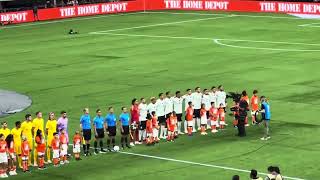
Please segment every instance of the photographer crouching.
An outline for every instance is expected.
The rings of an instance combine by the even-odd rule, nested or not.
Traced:
[[[238,135],[239,137],[243,137],[246,136],[245,125],[245,121],[247,117],[247,112],[249,111],[249,107],[248,103],[245,99],[241,98],[241,94],[235,93],[230,92],[228,96],[226,97],[231,98],[232,98],[235,103],[235,104],[230,110],[234,112],[235,121],[237,122],[238,131]]]

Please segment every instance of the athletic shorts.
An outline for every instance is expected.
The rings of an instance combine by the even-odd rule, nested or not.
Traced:
[[[77,144],[73,146],[73,153],[80,153],[81,152],[81,148],[80,144]]]
[[[108,136],[116,136],[116,126],[109,126],[108,129],[108,134],[109,132]]]
[[[146,128],[146,121],[140,121],[139,126],[139,130],[145,130]]]
[[[29,156],[22,156],[21,159],[23,161],[27,161],[29,158]]]
[[[200,109],[194,109],[194,118],[201,118],[200,111]]]
[[[177,121],[180,122],[182,121],[182,114],[176,114],[177,118]]]
[[[189,127],[193,127],[193,124],[194,126],[192,119],[191,121],[187,121],[187,126]]]
[[[67,155],[68,154],[67,150],[68,152],[68,145],[66,144],[62,144],[61,146],[61,150],[60,155],[63,156]]]
[[[203,125],[207,125],[208,121],[207,122],[207,118],[203,117],[199,120],[201,121],[200,124]]]
[[[44,156],[45,154],[45,152],[38,152],[38,156]]]
[[[0,163],[8,163],[8,157],[6,152],[2,153],[0,153]]]
[[[255,115],[257,111],[252,110],[251,113],[251,115]]]
[[[129,126],[122,126],[123,130],[124,131],[120,133],[123,135],[129,135]]]
[[[159,116],[158,119],[160,125],[162,125],[166,124],[166,121],[165,116]]]
[[[12,159],[15,160],[16,158],[16,157],[15,153],[11,153],[8,155],[8,159]]]
[[[21,153],[21,143],[14,143],[14,150],[17,155],[20,155]]]
[[[91,129],[83,129],[83,137],[85,141],[87,141],[91,140]]]
[[[96,129],[97,134],[95,134],[95,138],[104,138],[104,129],[102,128],[100,129]]]
[[[60,157],[60,153],[59,149],[55,149],[57,150],[53,150],[53,156],[54,160],[55,158],[59,158]]]

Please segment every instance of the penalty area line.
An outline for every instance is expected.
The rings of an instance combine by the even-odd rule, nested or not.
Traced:
[[[200,166],[213,168],[227,170],[239,172],[250,173],[251,171],[243,169],[229,167],[216,165],[211,164],[199,163],[190,161],[182,160],[175,159],[162,157],[149,155],[135,153],[127,152],[123,152],[119,151],[118,153],[123,154],[142,157],[148,158],[161,160],[174,162],[186,164],[195,165]],[[282,176],[286,179],[297,180],[304,180],[306,179],[296,177]],[[258,173],[261,175],[268,175],[265,173]]]

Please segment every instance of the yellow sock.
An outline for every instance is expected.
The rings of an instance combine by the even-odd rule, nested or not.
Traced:
[[[31,158],[32,158],[32,154],[30,152],[28,160],[29,165],[32,165]]]
[[[51,160],[51,150],[48,146],[47,151],[47,161]]]
[[[19,167],[21,168],[22,166],[22,161],[21,156],[18,156],[17,158]]]
[[[38,157],[38,153],[36,149],[34,149],[34,164],[37,164]]]

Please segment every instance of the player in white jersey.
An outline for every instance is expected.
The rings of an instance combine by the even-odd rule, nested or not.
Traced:
[[[211,129],[211,122],[209,118],[209,111],[211,107],[211,98],[209,94],[209,91],[206,89],[204,89],[203,92],[201,103],[205,105],[205,109],[207,114],[207,129]]]
[[[218,108],[220,105],[221,103],[224,108],[226,107],[226,94],[222,85],[221,84],[218,88],[218,91],[216,92],[217,100],[216,107]]]
[[[159,98],[156,102],[156,115],[158,116],[158,120],[160,127],[160,135],[159,137],[163,139],[166,139],[167,130],[166,126],[165,111],[165,106],[164,97],[163,93],[161,93],[159,94]]]
[[[200,87],[196,87],[194,93],[192,93],[192,103],[194,106],[194,117],[196,121],[197,125],[197,129],[200,130],[201,130],[200,117],[201,119],[200,113],[202,97],[202,95]]]
[[[215,86],[214,85],[211,89],[211,92],[209,92],[210,97],[210,101],[215,103],[216,105],[217,101],[217,97],[216,94],[217,90]]]
[[[165,115],[166,119],[170,117],[169,114],[173,112],[173,98],[172,98],[169,90],[167,93],[166,91],[166,97],[164,98],[165,108]]]
[[[183,99],[181,96],[181,92],[180,91],[176,91],[176,95],[173,99],[173,111],[177,112],[176,113],[178,124],[177,128],[178,134],[185,134],[181,131],[182,125],[182,119]]]
[[[186,92],[187,92],[186,95],[182,96],[183,100],[184,98],[185,106],[185,112],[189,106],[188,103],[191,102],[192,102],[192,91],[191,89],[187,89]],[[184,130],[186,134],[188,133],[187,128],[187,123],[185,120],[184,126]],[[193,132],[196,132],[195,127],[195,119],[191,120],[193,121],[192,125],[193,124],[192,130],[193,128]]]
[[[139,111],[139,136],[138,140],[139,138],[139,143],[142,143],[146,138],[146,126],[147,112],[148,114],[147,110],[147,106],[145,98],[141,98],[140,101],[140,103],[138,107]]]
[[[150,100],[150,102],[147,106],[147,113],[148,111],[151,116],[151,112],[155,111],[154,112],[156,111],[156,103],[157,99],[155,97],[151,97]]]

